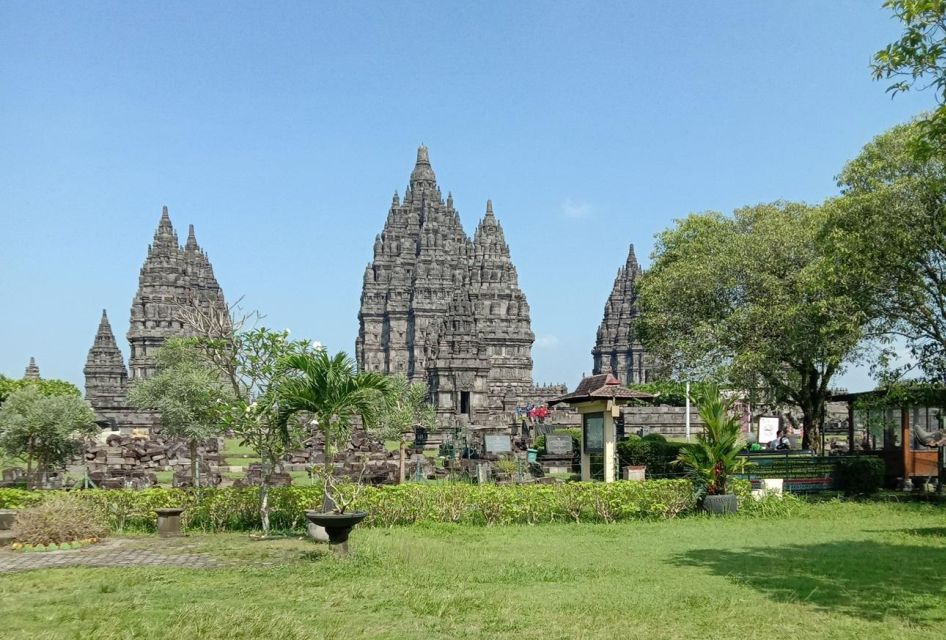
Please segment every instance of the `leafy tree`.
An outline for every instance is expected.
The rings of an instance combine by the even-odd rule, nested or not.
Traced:
[[[354,361],[342,351],[331,357],[324,348],[311,353],[291,355],[281,362],[285,375],[279,379],[277,390],[280,409],[280,424],[288,429],[290,419],[300,412],[310,417],[324,437],[324,466],[321,474],[324,488],[323,508],[343,513],[353,499],[344,499],[337,487],[334,477],[334,455],[348,440],[354,426],[353,418],[360,417],[365,430],[375,430],[397,399],[390,379],[374,372],[357,372]]]
[[[381,411],[378,421],[378,436],[387,440],[397,440],[399,444],[401,482],[404,478],[405,447],[404,434],[419,426],[431,430],[436,427],[436,410],[429,401],[427,385],[420,383],[412,383],[403,375],[399,374],[388,377],[392,399],[386,404],[382,402]]]
[[[34,461],[44,482],[48,471],[53,468],[63,467],[81,450],[84,440],[99,433],[92,410],[82,399],[73,395],[44,395],[36,385],[27,385],[10,393],[0,410],[0,447],[7,455],[22,458],[27,464],[27,480],[30,486],[36,485],[33,470]]]
[[[13,379],[0,375],[0,405],[14,391],[28,387],[36,388],[42,396],[47,396],[66,395],[76,397],[81,397],[82,395],[79,389],[71,383],[63,380],[53,379],[28,380],[24,379]]]
[[[173,338],[166,341],[157,351],[155,355],[157,370],[153,376],[135,382],[129,393],[131,403],[141,409],[151,409],[159,412],[162,433],[173,438],[186,440],[190,448],[191,474],[195,487],[200,485],[198,447],[201,442],[219,435],[223,427],[221,409],[232,397],[232,392],[216,371],[207,365],[202,355],[187,338]]]
[[[191,343],[205,356],[208,366],[214,369],[229,383],[233,395],[221,405],[223,421],[229,431],[241,440],[241,444],[250,446],[260,457],[262,469],[260,488],[260,515],[263,534],[268,537],[270,530],[270,517],[269,494],[271,475],[290,449],[301,446],[301,440],[304,434],[296,420],[284,425],[279,422],[280,408],[279,398],[275,390],[280,376],[285,370],[279,366],[280,361],[293,355],[302,356],[313,351],[318,347],[305,341],[290,341],[289,331],[277,332],[262,327],[225,336],[194,338]]]
[[[881,360],[881,369],[895,379],[917,366],[931,379],[946,380],[946,164],[937,156],[917,156],[911,147],[919,125],[911,123],[896,127],[876,138],[842,171],[839,180],[843,195],[831,209],[825,236],[830,244],[836,267],[835,277],[845,281],[845,286],[861,299],[871,303],[872,331],[887,338],[887,348]],[[895,353],[890,339],[905,342],[913,361],[902,367],[890,367],[889,358]]]
[[[805,447],[816,446],[831,381],[847,363],[859,359],[866,316],[864,301],[850,295],[832,275],[833,263],[819,237],[826,214],[823,207],[781,202],[738,209],[731,218],[718,213],[693,214],[658,236],[651,269],[643,277],[640,284],[641,332],[646,346],[680,378],[716,380],[741,389],[766,388],[775,403],[789,402],[802,409]]]
[[[922,90],[931,88],[935,91],[938,108],[932,113],[920,120],[910,143],[912,152],[921,157],[946,151],[946,0],[885,0],[884,7],[890,9],[904,25],[904,31],[900,39],[890,44],[875,54],[872,66],[874,78],[878,80],[893,80],[886,90],[894,95],[916,87]]]

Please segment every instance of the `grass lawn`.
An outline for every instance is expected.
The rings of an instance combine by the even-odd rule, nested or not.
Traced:
[[[175,542],[183,552],[202,551],[235,563],[231,568],[196,570],[163,568],[57,569],[0,575],[0,634],[4,638],[281,638],[491,638],[526,639],[701,638],[715,639],[946,638],[946,508],[926,505],[821,503],[806,506],[800,515],[785,519],[693,518],[668,522],[485,528],[431,527],[356,530],[352,537],[353,557],[341,560],[328,556],[324,547],[298,539],[253,542],[245,535],[192,536]],[[132,544],[147,547],[154,539],[141,537]]]

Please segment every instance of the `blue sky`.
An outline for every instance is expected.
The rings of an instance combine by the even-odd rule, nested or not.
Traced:
[[[574,383],[591,368],[590,350],[614,276],[632,242],[646,267],[655,234],[690,212],[787,199],[817,202],[837,192],[833,177],[868,139],[934,104],[931,94],[908,94],[891,100],[869,74],[871,53],[898,36],[901,26],[874,2],[370,2],[362,3],[134,2],[56,3],[0,1],[0,362],[0,372],[19,377],[32,354],[45,375],[82,383],[82,367],[104,307],[122,346],[139,271],[164,204],[181,236],[192,222],[228,297],[267,314],[267,324],[353,352],[361,279],[395,188],[403,194],[419,143],[427,144],[442,190],[452,192],[465,227],[471,232],[492,198],[532,311],[536,381]],[[853,371],[840,381],[854,390],[870,386],[864,371]]]

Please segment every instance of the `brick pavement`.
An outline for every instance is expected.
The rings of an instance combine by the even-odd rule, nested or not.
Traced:
[[[134,567],[149,566],[195,568],[203,569],[217,567],[223,564],[209,555],[194,552],[184,547],[168,547],[161,540],[155,539],[153,547],[144,548],[129,546],[130,540],[113,539],[105,542],[75,550],[40,552],[14,552],[7,548],[0,549],[0,573],[4,573],[48,568],[81,566],[90,567]]]

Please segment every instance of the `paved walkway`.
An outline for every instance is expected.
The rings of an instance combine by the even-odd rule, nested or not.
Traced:
[[[8,549],[0,549],[0,573],[73,566],[100,567],[121,567],[160,566],[190,568],[214,568],[222,564],[214,558],[205,554],[200,554],[181,547],[172,548],[163,546],[159,540],[155,540],[154,548],[129,548],[130,540],[114,539],[105,542],[74,550],[41,552],[15,552]]]

